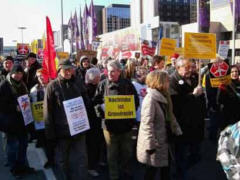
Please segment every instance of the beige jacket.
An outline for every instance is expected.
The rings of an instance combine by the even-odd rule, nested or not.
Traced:
[[[148,92],[146,96],[143,101],[141,115],[141,120],[138,138],[137,147],[137,158],[139,162],[152,166],[157,167],[161,167],[168,166],[168,148],[167,135],[165,123],[165,116],[163,111],[159,103],[167,104],[167,100],[160,92],[155,89],[148,88]],[[180,128],[174,117],[171,124],[172,130],[174,134],[179,135],[182,133]],[[154,149],[157,149],[151,156],[145,151]]]

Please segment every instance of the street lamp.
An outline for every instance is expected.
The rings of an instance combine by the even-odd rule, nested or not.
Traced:
[[[61,0],[61,44],[64,52],[64,38],[63,25],[63,0]]]
[[[21,30],[22,38],[22,45],[23,43],[23,30],[28,29],[25,27],[19,27],[17,28]]]

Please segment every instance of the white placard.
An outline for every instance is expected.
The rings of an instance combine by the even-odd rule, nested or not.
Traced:
[[[69,100],[63,101],[63,104],[67,119],[70,131],[71,136],[78,134],[87,130],[90,129],[88,118],[86,111],[86,110],[82,97],[78,97],[78,98],[71,99]]]
[[[34,121],[31,108],[30,99],[28,96],[29,95],[24,95],[19,97],[18,98],[18,103],[23,116],[24,121],[25,125],[26,126],[32,122]]]
[[[228,57],[229,45],[229,41],[219,41],[219,45],[218,54],[225,59]]]

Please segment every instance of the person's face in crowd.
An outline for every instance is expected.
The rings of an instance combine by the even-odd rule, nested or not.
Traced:
[[[161,70],[164,68],[165,62],[166,61],[160,61],[159,63],[155,64],[155,68]]]
[[[11,79],[12,77],[15,81],[20,82],[21,81],[23,77],[23,73],[21,72],[15,72],[17,73],[13,73],[11,76]]]
[[[141,70],[137,72],[137,78],[140,83],[144,83],[146,79],[147,73],[147,71]]]
[[[193,73],[197,73],[197,67],[195,63],[191,63],[190,68],[190,72]]]
[[[44,81],[43,75],[40,73],[38,73],[37,76],[39,82],[42,86],[46,86],[48,83],[45,79]]]
[[[190,65],[189,61],[185,60],[182,61],[184,61],[183,65],[177,68],[177,70],[180,76],[184,78],[189,78],[191,75],[191,63]]]
[[[234,80],[238,79],[239,75],[238,69],[235,67],[234,66],[231,70],[231,79]]]
[[[121,73],[121,71],[120,70],[113,67],[108,67],[108,79],[113,82],[117,82]]]
[[[100,81],[100,76],[96,76],[92,82],[90,82],[94,85],[97,85]]]
[[[72,71],[74,71],[73,68],[69,68],[67,69],[61,69],[60,71],[60,75],[65,79],[71,79],[72,76],[74,72]]]
[[[87,59],[83,59],[82,64],[83,68],[89,68],[90,65],[89,60],[90,59],[85,58]]]
[[[174,58],[172,58],[171,60],[171,64],[174,68],[176,64],[176,59]]]
[[[167,76],[164,87],[165,91],[168,91],[169,87],[169,78]]]
[[[36,62],[36,58],[30,57],[28,59],[28,67],[29,67]]]
[[[4,61],[3,65],[4,69],[8,72],[10,72],[13,66],[13,62],[9,60],[5,60],[7,61]]]

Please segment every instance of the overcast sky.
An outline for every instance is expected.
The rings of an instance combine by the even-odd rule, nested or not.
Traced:
[[[24,43],[30,43],[34,39],[38,39],[42,37],[42,35],[46,28],[45,17],[49,16],[52,26],[53,30],[59,30],[61,22],[61,0],[0,0],[0,25],[1,23],[0,30],[0,37],[4,37],[4,46],[13,45],[17,43],[11,41],[16,40],[21,43],[21,31],[17,28],[21,26],[27,27],[27,29],[23,31]],[[64,23],[67,23],[70,16],[71,12],[75,12],[75,8],[79,13],[80,4],[83,8],[86,2],[89,6],[90,0],[63,0],[64,12]],[[94,0],[94,5],[108,5],[113,3],[124,4],[129,4],[130,0]]]

